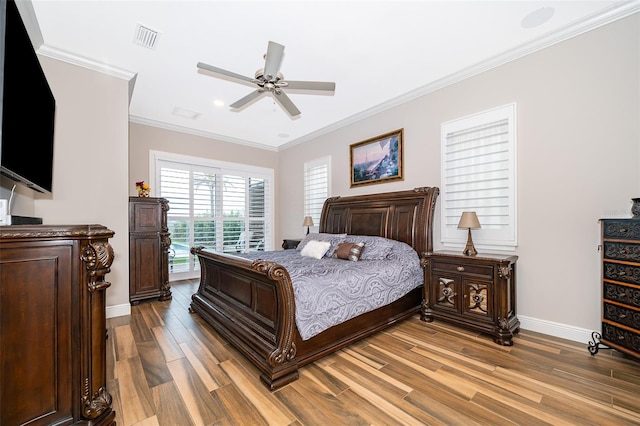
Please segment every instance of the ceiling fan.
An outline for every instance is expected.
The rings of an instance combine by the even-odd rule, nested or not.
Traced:
[[[257,70],[254,78],[248,77],[200,62],[198,62],[197,67],[211,73],[216,77],[254,86],[258,86],[256,90],[230,105],[230,108],[237,110],[247,106],[268,94],[293,118],[298,117],[301,113],[284,91],[283,89],[296,93],[323,95],[333,95],[335,91],[335,83],[331,82],[285,80],[280,70],[284,54],[284,46],[269,40],[267,52],[264,56],[265,62],[264,68]]]

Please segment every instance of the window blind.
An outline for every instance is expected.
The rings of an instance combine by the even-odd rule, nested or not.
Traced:
[[[327,156],[323,158],[312,162],[305,163],[304,176],[304,215],[312,217],[315,226],[319,226],[321,213],[324,202],[329,195],[329,192],[330,160]]]
[[[466,232],[456,228],[463,211],[476,211],[482,229],[474,230],[474,241],[479,245],[507,246],[512,247],[516,244],[515,225],[515,141],[514,105],[500,108],[445,124],[442,129],[442,186],[441,221],[443,242],[463,243],[466,239]]]

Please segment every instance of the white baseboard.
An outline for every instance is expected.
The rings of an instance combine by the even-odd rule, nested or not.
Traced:
[[[596,330],[590,330],[568,325],[535,318],[518,315],[518,319],[520,320],[521,329],[537,332],[586,344],[592,339],[592,332]]]
[[[129,315],[131,314],[131,305],[127,303],[127,304],[116,305],[112,306],[106,306],[106,318],[110,318]]]
[[[537,332],[585,344],[592,340],[592,332],[595,330],[590,330],[568,325],[530,317],[518,315],[520,322],[521,329]],[[106,307],[106,318],[110,318],[127,315],[131,314],[131,304],[122,304],[120,305],[110,306]]]

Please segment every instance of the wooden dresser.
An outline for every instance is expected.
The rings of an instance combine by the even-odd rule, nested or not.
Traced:
[[[167,217],[169,206],[168,200],[164,198],[142,197],[129,197],[129,244],[130,276],[130,290],[129,299],[132,304],[138,304],[141,300],[153,298],[160,300],[168,300],[172,298],[169,282],[169,248],[171,244],[170,234],[168,230]]]
[[[511,256],[480,254],[476,256],[466,256],[461,253],[446,251],[425,254],[425,276],[424,299],[421,309],[421,319],[430,323],[434,319],[442,319],[470,329],[492,335],[495,342],[502,345],[513,345],[512,336],[519,331],[520,323],[516,315],[516,266],[517,256]]]
[[[34,425],[56,424],[115,425],[115,413],[111,406],[112,399],[106,388],[106,326],[105,309],[106,289],[111,285],[104,280],[114,259],[114,252],[108,241],[115,233],[100,225],[53,226],[38,225],[0,226],[0,425]]]
[[[592,354],[597,353],[600,343],[640,359],[640,219],[601,219],[602,235],[602,334],[594,333],[594,340],[590,342],[588,348]]]

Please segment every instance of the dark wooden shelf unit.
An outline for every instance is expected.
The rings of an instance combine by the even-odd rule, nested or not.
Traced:
[[[596,354],[601,343],[626,354],[640,359],[640,219],[601,219],[602,243],[602,335],[594,334],[594,341],[590,342],[588,347],[591,353]]]
[[[516,266],[517,256],[488,255],[466,256],[460,253],[442,251],[426,254],[424,261],[426,262],[425,275],[424,300],[421,309],[421,319],[428,322],[438,318],[464,327],[492,335],[495,342],[502,345],[513,345],[512,336],[519,331],[520,323],[516,315]]]
[[[129,251],[130,273],[130,290],[129,299],[131,304],[137,304],[142,300],[154,298],[161,300],[168,300],[172,298],[169,281],[169,248],[171,244],[171,240],[167,222],[167,213],[169,209],[169,202],[166,198],[143,197],[129,197]]]

